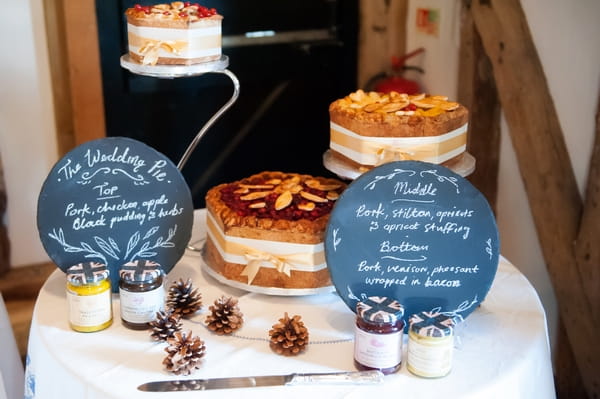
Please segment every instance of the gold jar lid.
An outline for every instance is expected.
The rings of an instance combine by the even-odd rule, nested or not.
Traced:
[[[67,280],[70,284],[75,285],[94,284],[109,278],[109,270],[105,264],[97,262],[83,262],[72,266],[67,269]]]

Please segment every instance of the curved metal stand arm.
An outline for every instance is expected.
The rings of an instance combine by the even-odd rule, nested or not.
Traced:
[[[231,98],[210,118],[200,130],[189,145],[178,163],[177,167],[180,171],[184,167],[192,153],[206,132],[236,101],[239,96],[240,88],[239,80],[232,72],[227,69],[219,71],[213,71],[209,73],[221,73],[227,75],[232,80],[234,87],[233,93]]]

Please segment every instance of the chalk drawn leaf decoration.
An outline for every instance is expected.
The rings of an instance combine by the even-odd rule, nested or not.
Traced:
[[[335,228],[333,231],[333,247],[334,251],[337,251],[337,247],[340,243],[341,242],[341,238],[339,236],[338,238],[339,228]]]
[[[438,174],[436,170],[425,170],[420,172],[421,177],[425,177],[428,175],[432,175],[438,181],[442,183],[447,182],[451,184],[455,187],[457,194],[461,192],[460,191],[458,185],[458,179],[454,177],[442,176]]]
[[[102,173],[107,174],[111,172],[111,169],[107,167],[101,167],[92,172],[88,172],[88,171],[82,173],[81,178],[82,179],[76,182],[80,184],[85,185],[91,183],[92,180],[97,174]]]
[[[150,237],[156,233],[157,232],[159,228],[158,226],[154,226],[149,230],[146,233],[143,238],[144,240]]]
[[[71,245],[66,241],[62,227],[57,230],[53,229],[47,236],[57,241],[62,247],[65,252],[76,253],[85,253],[84,258],[96,258],[107,264],[107,259],[106,255],[117,260],[120,259],[118,252],[120,252],[117,244],[112,237],[106,240],[101,237],[95,236],[94,241],[99,248],[95,249],[88,243],[82,241],[79,246]],[[129,257],[129,261],[142,258],[149,258],[157,255],[156,248],[172,248],[176,245],[171,241],[177,232],[177,225],[174,226],[168,230],[168,234],[166,238],[159,236],[153,244],[148,241],[143,242],[137,251],[135,250],[140,241],[140,233],[136,232],[129,238],[125,258]],[[148,238],[157,232],[158,228],[153,227],[144,235],[144,239]]]
[[[94,239],[96,243],[104,252],[110,256],[115,259],[119,259],[119,257],[114,250],[114,248],[110,245],[103,239],[101,237],[95,236],[94,235]]]
[[[366,185],[364,189],[367,190],[374,190],[377,183],[382,180],[390,180],[394,178],[395,176],[404,173],[408,173],[410,177],[416,174],[416,172],[412,170],[398,169],[393,169],[395,170],[391,173],[387,175],[381,175],[375,176],[373,180],[366,184]]]
[[[135,176],[122,169],[118,168],[101,167],[92,172],[83,172],[81,175],[81,180],[78,180],[77,183],[83,185],[89,184],[96,175],[100,173],[116,175],[121,174],[125,176],[133,181],[134,185],[144,185],[149,184],[149,181],[145,180],[144,176],[140,174]]]
[[[67,243],[65,239],[63,231],[61,227],[57,232],[55,228],[48,234],[50,238],[55,239],[63,248],[67,252],[73,253],[86,252],[85,258],[96,258],[100,259],[103,263],[107,264],[108,263],[105,256],[101,253],[93,249],[90,245],[82,242],[80,247],[75,246]]]
[[[140,237],[140,236],[139,232],[135,232],[129,239],[126,251],[125,257],[127,258],[131,252],[137,245],[139,241]]]
[[[490,238],[489,237],[486,241],[486,246],[485,251],[489,256],[489,257],[491,260],[493,256],[492,245],[492,239]]]
[[[177,230],[177,226],[176,223],[173,227],[168,229],[168,235],[166,239],[162,237],[158,237],[154,245],[150,246],[150,243],[147,241],[143,244],[139,251],[131,256],[130,261],[132,261],[136,259],[152,257],[158,254],[152,250],[159,248],[171,248],[176,245],[171,241],[175,235]],[[147,232],[145,236],[149,235]]]
[[[414,176],[417,172],[413,170],[398,169],[394,169],[393,172],[386,175],[379,175],[375,176],[372,180],[365,185],[364,190],[374,190],[377,183],[383,180],[391,180],[398,175],[405,173],[410,176]],[[454,177],[444,176],[439,175],[436,170],[427,170],[419,172],[420,176],[423,177],[432,176],[438,181],[442,183],[446,182],[452,184],[455,188],[457,193],[461,193],[458,186],[458,179]]]

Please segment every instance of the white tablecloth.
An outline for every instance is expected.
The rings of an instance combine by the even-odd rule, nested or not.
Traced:
[[[191,330],[206,342],[206,354],[201,368],[188,378],[203,378],[353,370],[353,341],[354,315],[335,293],[298,297],[271,296],[243,291],[220,284],[201,270],[202,259],[198,252],[188,251],[168,276],[169,281],[191,278],[202,294],[204,305],[200,314],[184,323],[184,330]],[[414,398],[450,397],[457,398],[555,398],[554,385],[544,310],[534,289],[520,272],[502,257],[497,274],[486,300],[458,327],[452,372],[441,379],[423,379],[410,374],[404,363],[400,372],[385,377],[385,384],[374,386],[319,386],[317,393],[328,398],[357,398],[390,395]],[[162,366],[165,344],[151,341],[149,331],[131,331],[120,323],[118,297],[114,297],[113,307],[116,321],[108,329],[93,333],[77,333],[69,328],[67,320],[64,274],[58,270],[49,277],[41,291],[35,308],[30,335],[25,396],[43,399],[63,397],[74,398],[191,398],[200,395],[192,392],[152,393],[138,391],[136,387],[144,382],[179,378],[166,372]],[[270,350],[268,342],[268,330],[285,313],[301,315],[310,333],[310,343],[306,352],[296,357],[283,357]],[[221,295],[238,297],[246,324],[233,336],[216,336],[203,325],[210,304]],[[219,398],[241,395],[245,398],[283,397],[305,399],[316,392],[314,387],[305,386],[204,391],[202,398]],[[204,225],[201,218],[195,225],[193,242],[205,236]],[[204,212],[196,212],[197,219]]]

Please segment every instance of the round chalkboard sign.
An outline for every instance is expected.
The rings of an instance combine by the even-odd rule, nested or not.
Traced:
[[[91,141],[76,147],[56,163],[43,184],[38,200],[37,221],[41,241],[50,258],[64,271],[72,265],[88,261],[102,262],[108,266],[114,290],[118,289],[118,272],[121,266],[130,261],[143,259],[158,262],[167,274],[183,254],[190,239],[193,219],[193,204],[188,186],[176,166],[162,154],[141,142],[129,138],[113,137]]]
[[[399,161],[382,165],[362,175],[350,184],[338,200],[330,216],[325,239],[326,260],[336,290],[353,312],[357,302],[372,296],[384,296],[396,299],[404,305],[406,315],[435,310],[459,319],[467,317],[487,295],[497,270],[499,254],[499,238],[494,216],[484,196],[466,180],[443,166],[417,161]]]

